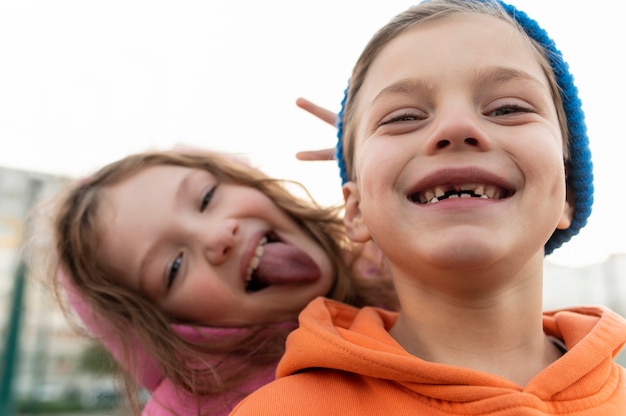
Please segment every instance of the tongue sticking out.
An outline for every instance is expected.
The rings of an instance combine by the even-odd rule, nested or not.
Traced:
[[[320,276],[321,272],[318,266],[308,254],[295,246],[284,242],[271,242],[264,246],[263,253],[258,267],[254,274],[254,279],[267,285],[308,282],[317,280]]]

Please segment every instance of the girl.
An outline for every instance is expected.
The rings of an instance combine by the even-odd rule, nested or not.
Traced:
[[[275,367],[284,349],[285,336],[294,328],[297,315],[312,298],[322,295],[355,305],[374,304],[394,307],[394,293],[382,276],[380,263],[347,243],[337,208],[324,208],[290,194],[282,183],[239,161],[221,154],[171,151],[136,154],[106,166],[59,197],[53,223],[56,258],[52,266],[58,296],[67,293],[69,302],[92,334],[110,350],[128,374],[126,385],[133,413],[139,413],[138,384],[153,393],[142,414],[146,415],[224,415],[246,394],[273,379]],[[351,277],[356,270],[361,279]]]
[[[344,182],[345,224],[351,240],[362,243],[375,240],[388,262],[401,305],[399,314],[369,307],[360,309],[322,298],[312,301],[299,316],[300,325],[288,338],[286,352],[277,369],[277,379],[244,399],[231,415],[410,415],[623,415],[626,404],[626,371],[613,360],[626,341],[626,320],[603,307],[582,307],[542,313],[543,258],[578,232],[590,213],[593,189],[590,156],[581,104],[564,60],[546,33],[522,12],[497,0],[428,0],[397,16],[371,39],[355,66],[339,118],[337,157]]]

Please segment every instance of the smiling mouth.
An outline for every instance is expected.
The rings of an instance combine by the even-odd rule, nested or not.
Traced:
[[[513,195],[514,192],[496,185],[477,183],[467,183],[458,185],[439,185],[425,190],[412,193],[408,195],[408,199],[415,203],[425,205],[437,203],[446,199],[459,198],[475,198],[497,200],[507,198]]]

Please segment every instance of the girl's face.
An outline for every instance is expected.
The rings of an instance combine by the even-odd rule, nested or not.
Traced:
[[[104,233],[98,261],[118,283],[143,292],[174,320],[216,326],[238,326],[271,323],[294,319],[307,303],[315,297],[329,292],[334,280],[331,262],[323,249],[263,193],[250,187],[221,183],[207,171],[175,166],[163,165],[148,168],[105,191],[100,218]]]
[[[373,237],[396,270],[415,270],[421,262],[422,270],[477,270],[494,264],[543,258],[543,246],[556,227],[569,227],[570,215],[565,200],[565,183],[561,133],[548,82],[528,41],[509,24],[491,16],[472,14],[459,14],[421,24],[405,32],[386,45],[372,65],[366,77],[357,101],[355,169],[357,181],[343,188],[347,203],[346,220],[351,237],[359,241]]]

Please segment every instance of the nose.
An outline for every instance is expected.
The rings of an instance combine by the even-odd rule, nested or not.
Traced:
[[[238,221],[234,219],[222,219],[199,231],[203,247],[202,248],[204,254],[209,262],[214,265],[219,265],[228,259],[234,248],[239,225]]]
[[[458,105],[446,108],[441,111],[435,116],[434,129],[426,145],[428,153],[436,153],[444,151],[461,151],[465,150],[484,151],[488,150],[491,146],[491,142],[487,134],[481,126],[481,115],[467,106],[463,107]]]

